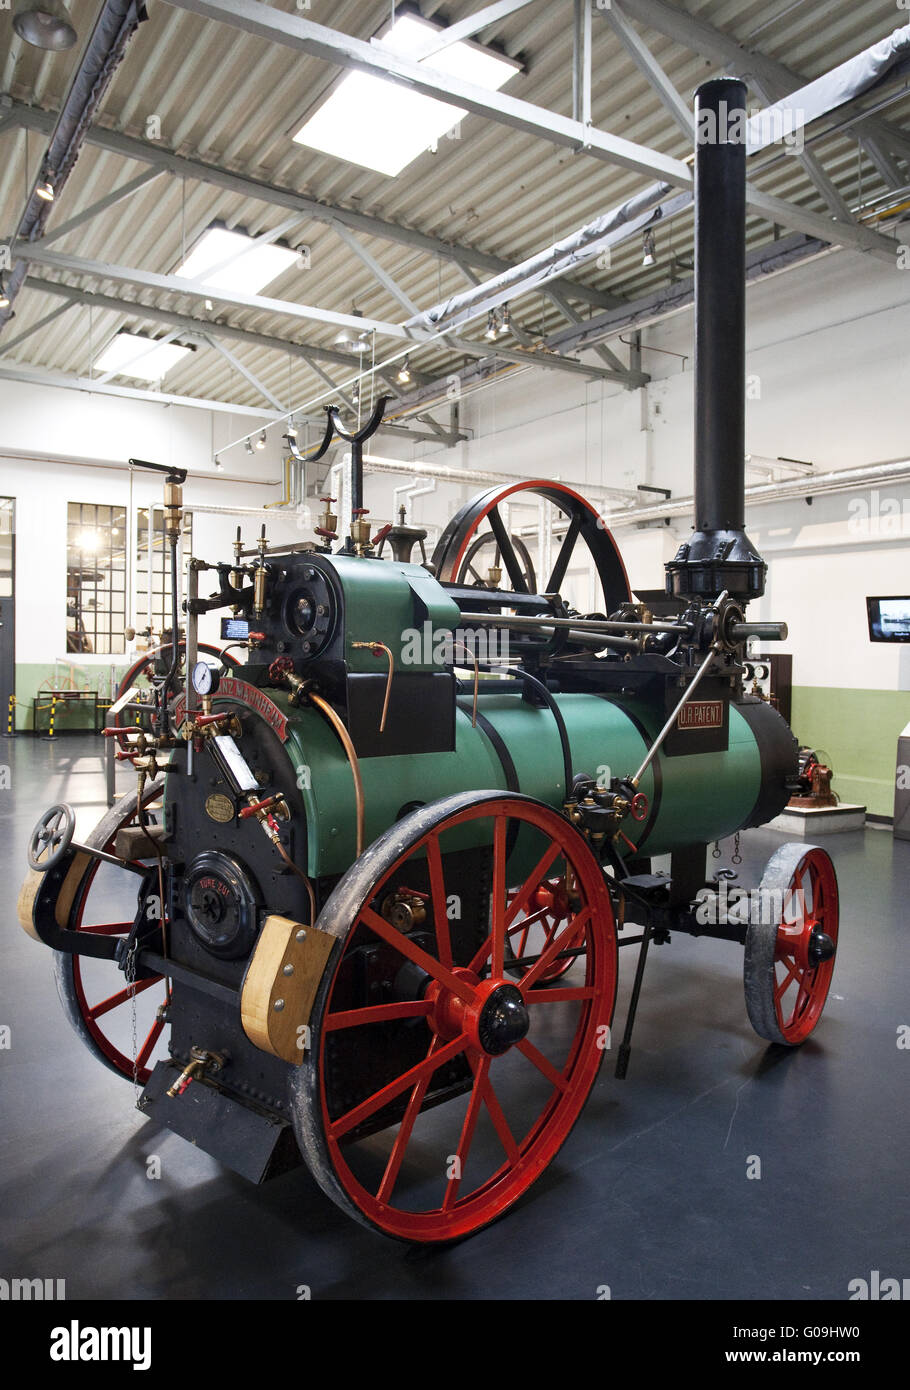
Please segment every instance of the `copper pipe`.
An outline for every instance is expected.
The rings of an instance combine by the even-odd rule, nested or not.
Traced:
[[[479,686],[479,668],[477,656],[465,643],[457,640],[452,642],[452,646],[459,646],[469,657],[473,663],[474,671],[474,687],[473,696],[472,727],[476,729]]]
[[[358,759],[348,732],[338,715],[322,697],[310,691],[308,695],[309,700],[323,713],[336,732],[343,746],[350,765],[354,782],[357,823],[357,858],[361,855],[363,849],[364,827],[364,794]]]
[[[356,641],[351,643],[352,648],[359,649],[372,649],[376,655],[380,650],[386,654],[388,661],[388,673],[383,706],[379,729],[380,734],[384,732],[386,723],[394,666],[394,660],[392,652],[384,643],[373,641]]]
[[[275,846],[282,858],[293,872],[302,879],[306,887],[309,899],[310,909],[310,926],[315,925],[316,914],[315,896],[310,879],[290,857],[284,847],[279,841],[275,841]]]

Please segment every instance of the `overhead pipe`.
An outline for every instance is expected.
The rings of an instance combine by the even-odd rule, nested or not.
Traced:
[[[115,72],[136,29],[148,17],[143,0],[103,0],[91,34],[78,63],[52,133],[38,177],[32,187],[13,241],[32,242],[42,237],[51,211],[67,181],[88,133],[90,126],[106,95]],[[5,289],[10,304],[0,312],[0,332],[13,315],[12,305],[27,275],[28,259],[17,259],[11,271]],[[37,187],[47,176],[51,179],[54,195],[53,202],[38,197]]]
[[[744,505],[749,508],[782,501],[855,491],[864,487],[910,483],[910,459],[835,470],[792,479],[784,482],[757,484],[744,488]],[[604,512],[604,522],[612,529],[663,521],[692,514],[694,497],[688,496],[649,506]]]
[[[456,466],[423,462],[404,462],[366,454],[363,460],[365,473],[411,474],[457,485],[489,483],[509,485],[539,481],[539,475],[532,476],[486,469],[462,468]],[[615,488],[600,484],[585,484],[586,491],[593,494],[630,498],[637,495],[629,489]]]

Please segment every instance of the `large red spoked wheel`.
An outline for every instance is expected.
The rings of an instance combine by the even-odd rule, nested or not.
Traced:
[[[480,537],[495,540],[509,588],[514,592],[528,592],[527,573],[506,529],[499,507],[510,499],[517,502],[537,496],[553,504],[566,528],[554,562],[540,593],[557,593],[561,591],[579,538],[586,545],[600,580],[604,612],[610,614],[632,599],[629,583],[619,551],[597,510],[579,494],[563,483],[540,480],[495,487],[474,497],[459,510],[442,533],[433,555],[436,577],[443,582],[469,584],[474,582],[469,570],[469,560]]]
[[[822,1016],[833,973],[838,933],[838,890],[834,866],[828,854],[820,847],[790,842],[779,849],[767,864],[746,936],[744,966],[745,995],[750,1021],[759,1035],[775,1043],[794,1047],[805,1041]]]
[[[553,809],[522,795],[470,792],[449,797],[409,814],[370,846],[335,888],[317,923],[340,943],[319,989],[311,1018],[313,1044],[293,1076],[291,1105],[298,1141],[322,1189],[353,1217],[392,1236],[415,1242],[445,1242],[471,1234],[504,1213],[540,1175],[565,1141],[594,1083],[608,1039],[616,992],[616,937],[611,905],[601,869],[581,835]],[[516,981],[507,972],[506,940],[515,920],[559,860],[568,865],[579,890],[566,923]],[[398,896],[419,905],[423,888],[429,889],[409,931],[392,926],[388,904]],[[571,952],[577,979],[544,989],[545,975],[563,951]],[[465,871],[465,853],[484,856],[486,875]],[[516,822],[524,867],[518,870],[509,829]]]
[[[165,1020],[160,1014],[166,1002],[166,985],[162,976],[140,978],[131,986],[115,962],[60,952],[53,952],[58,993],[70,1023],[94,1056],[119,1075],[145,1085],[155,1062],[166,1055]],[[94,858],[89,862],[74,897],[66,925],[69,929],[126,937],[136,916],[138,876]],[[117,831],[136,822],[137,794],[135,790],[116,803],[85,841],[88,846],[113,853]],[[142,797],[145,807],[161,795],[162,782],[149,784]]]

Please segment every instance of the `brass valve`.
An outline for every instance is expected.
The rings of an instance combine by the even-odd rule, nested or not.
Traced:
[[[191,1047],[189,1063],[167,1091],[167,1097],[175,1098],[183,1094],[191,1083],[209,1071],[220,1071],[224,1068],[225,1059],[223,1055],[215,1053],[194,1045]]]
[[[362,554],[371,549],[372,545],[370,537],[370,524],[366,519],[369,513],[369,509],[363,508],[357,508],[353,510],[350,532],[351,539],[358,554]]]
[[[315,533],[329,540],[337,539],[337,530],[338,516],[330,509],[336,499],[327,495],[321,499],[324,505],[324,511],[318,515],[318,524],[315,528]]]
[[[248,793],[248,805],[239,812],[241,821],[251,818],[256,819],[271,842],[278,847],[281,843],[279,829],[276,818],[289,821],[291,812],[283,794],[279,793],[258,801],[255,793]]]

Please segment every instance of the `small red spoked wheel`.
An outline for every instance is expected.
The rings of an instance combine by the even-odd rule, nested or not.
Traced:
[[[822,1015],[833,974],[838,934],[838,890],[834,866],[828,854],[820,847],[790,842],[782,846],[770,860],[763,875],[746,936],[744,966],[745,997],[750,1021],[758,1034],[772,1042],[797,1047],[810,1035]]]
[[[616,993],[617,953],[613,913],[602,871],[586,842],[569,822],[550,808],[521,794],[460,793],[418,809],[394,825],[359,858],[333,891],[316,924],[338,940],[310,1016],[312,1044],[291,1080],[291,1109],[299,1144],[319,1184],[336,1203],[361,1223],[403,1240],[439,1243],[466,1237],[500,1216],[530,1188],[565,1141],[592,1088],[608,1041]],[[577,886],[569,916],[532,965],[517,980],[507,975],[507,933],[559,859],[567,865]],[[427,889],[426,910],[407,934],[391,924],[395,894]],[[580,967],[578,983],[542,989],[545,974],[561,951],[572,949]],[[521,826],[511,855],[510,822]]]
[[[506,932],[506,968],[510,974],[520,975],[530,968],[509,964],[513,959],[519,961],[526,957],[533,959],[547,947],[560,927],[568,918],[570,912],[568,894],[564,878],[549,878],[535,889],[524,910],[519,912],[517,920]],[[547,984],[563,977],[572,967],[576,960],[573,956],[560,954],[542,974],[540,983]],[[519,890],[509,892],[510,907]]]
[[[166,1055],[165,1021],[159,1014],[166,1001],[166,985],[162,976],[139,978],[132,988],[117,965],[112,961],[54,951],[54,965],[58,993],[70,1023],[92,1053],[118,1075],[145,1085],[155,1061]],[[138,877],[131,873],[93,858],[87,864],[76,890],[66,925],[71,930],[126,936],[136,916]],[[136,821],[137,795],[135,790],[120,800],[102,819],[84,843],[112,854],[117,831]],[[142,795],[145,807],[161,795],[162,782],[151,783]],[[136,1023],[135,1054],[133,1047],[133,1005]]]

